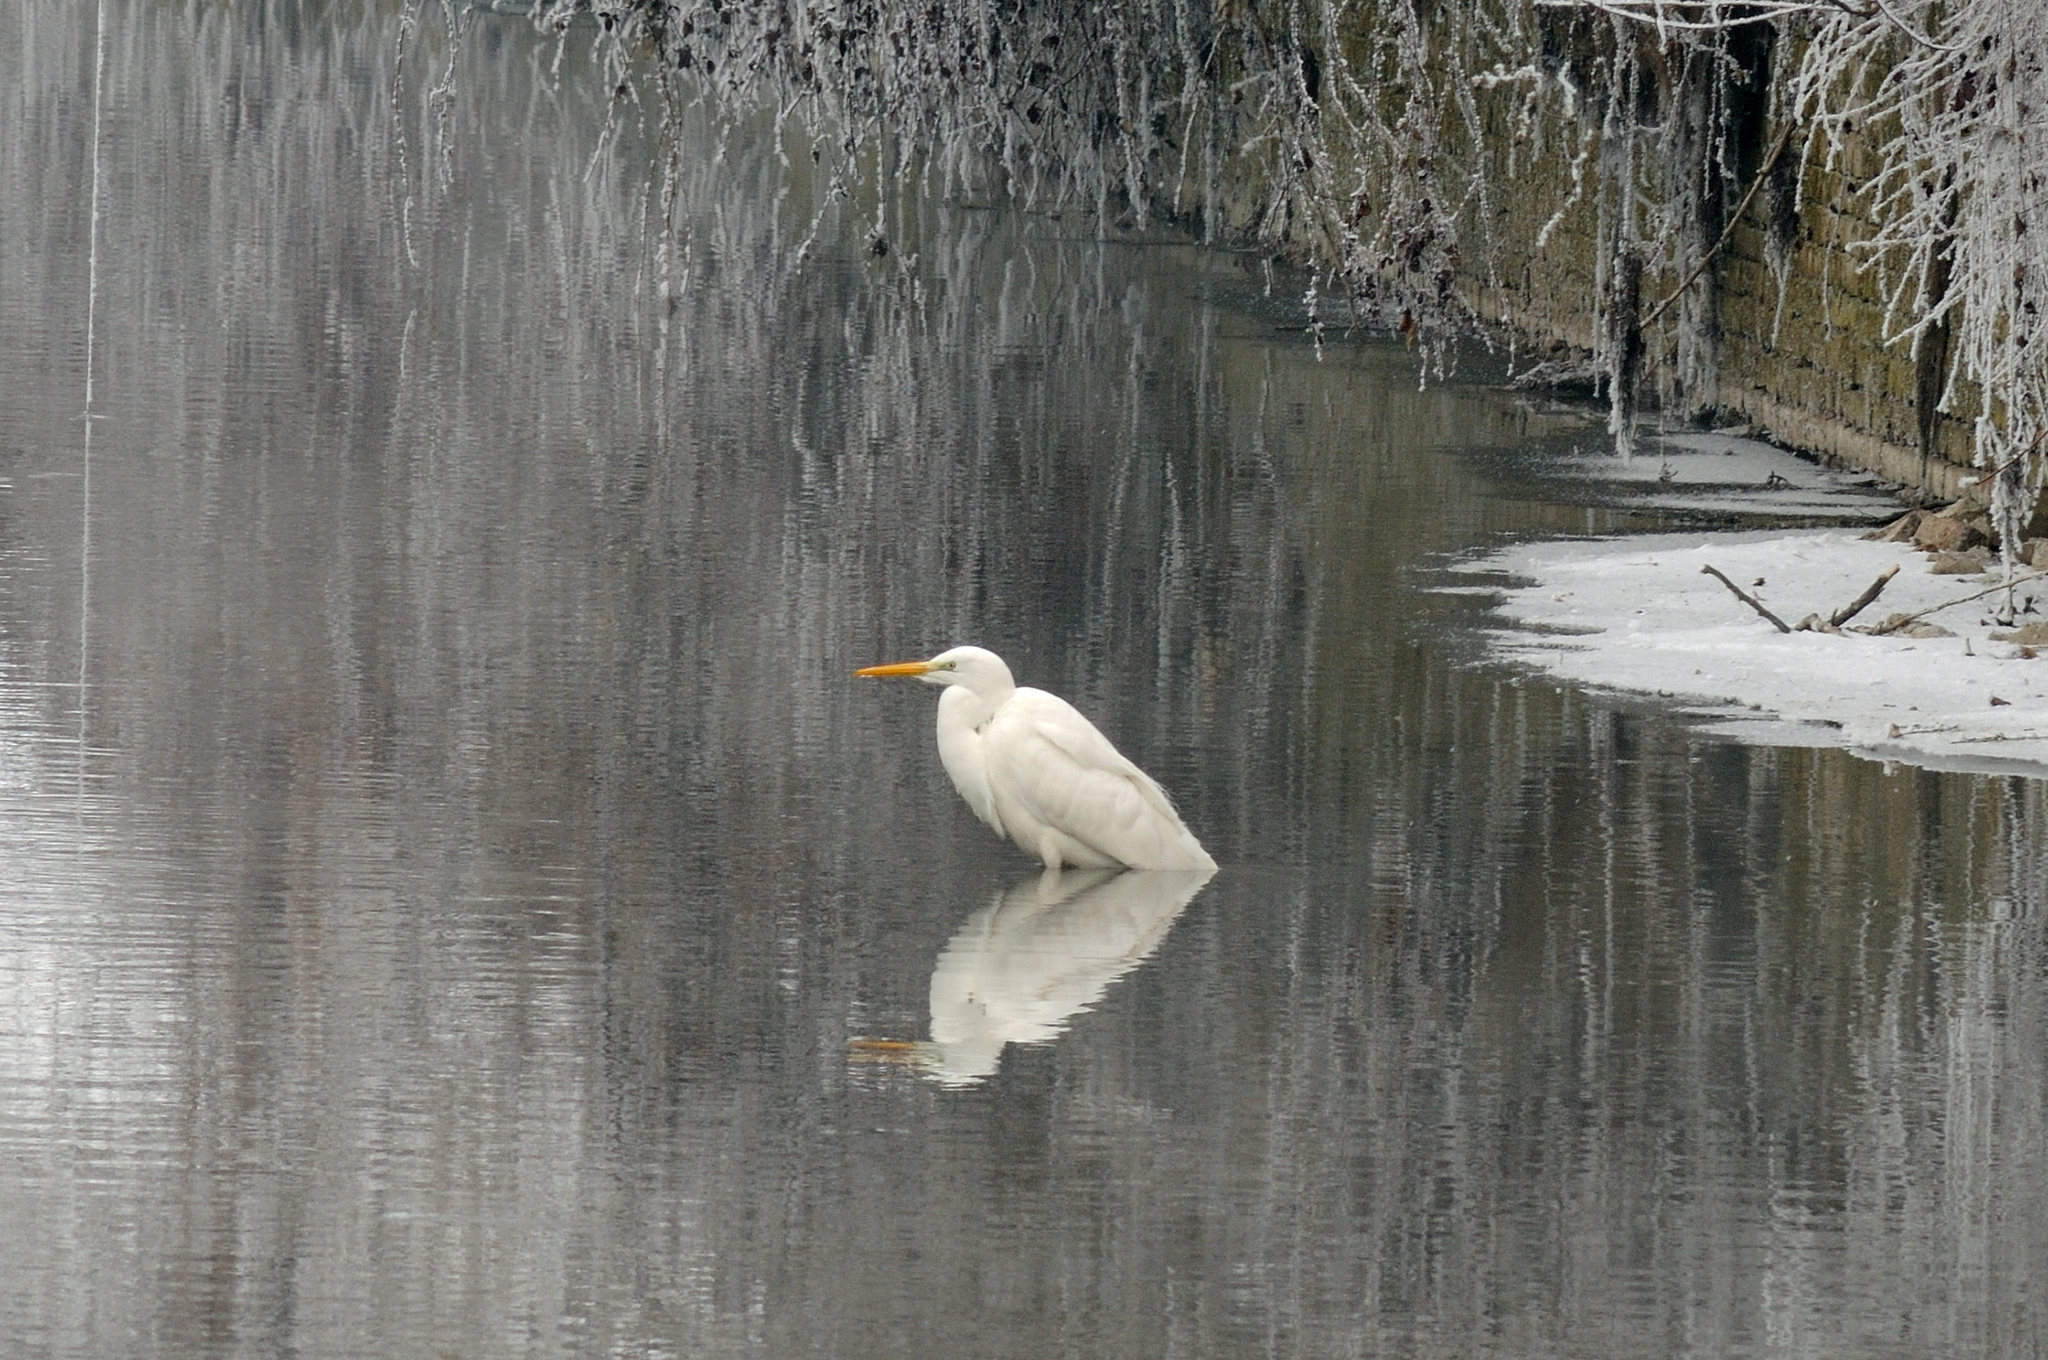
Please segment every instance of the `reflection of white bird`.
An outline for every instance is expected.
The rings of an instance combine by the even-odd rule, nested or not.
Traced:
[[[931,1043],[863,1039],[851,1042],[854,1053],[868,1060],[913,1064],[944,1083],[968,1083],[995,1072],[1006,1043],[1048,1043],[1064,1031],[1072,1016],[1097,1002],[1114,982],[1151,955],[1178,916],[1213,874],[1208,872],[1049,872],[1017,884],[967,920],[937,960],[930,984]]]
[[[980,819],[1055,870],[1064,867],[1213,871],[1215,863],[1179,818],[1161,787],[1121,753],[1069,703],[1045,691],[1017,686],[1001,657],[979,647],[957,647],[926,661],[868,667],[855,674],[868,677],[911,676],[946,687],[938,705],[937,737],[941,760],[956,787]]]

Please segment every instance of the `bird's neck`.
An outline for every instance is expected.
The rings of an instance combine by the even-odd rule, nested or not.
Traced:
[[[947,724],[978,731],[1017,690],[1012,684],[994,695],[958,685],[948,686],[940,700],[941,718]]]

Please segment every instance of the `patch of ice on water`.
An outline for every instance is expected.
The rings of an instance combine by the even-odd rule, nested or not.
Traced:
[[[1516,583],[1499,592],[1497,653],[1575,684],[1684,699],[1731,737],[1775,744],[1842,747],[1867,756],[1932,767],[2048,774],[2048,650],[2030,660],[2015,643],[1991,641],[1996,596],[1946,609],[1930,618],[1958,636],[1934,638],[1778,631],[1701,569],[1713,564],[1790,624],[1845,606],[1889,565],[1901,568],[1879,599],[1853,622],[1864,625],[1960,599],[1995,583],[1996,577],[1933,576],[1925,557],[1907,545],[1863,541],[1854,531],[1714,533],[1517,545],[1458,565],[1462,573],[1504,573]],[[2048,612],[2048,577],[2024,579],[2016,598]],[[2019,615],[2022,623],[2048,618],[2044,612]]]

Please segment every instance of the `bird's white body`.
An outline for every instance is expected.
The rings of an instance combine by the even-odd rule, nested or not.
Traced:
[[[958,791],[981,820],[1051,868],[1128,868],[1158,870],[1212,870],[1216,864],[1180,819],[1160,786],[1116,749],[1102,733],[1067,702],[1045,691],[1016,686],[1006,663],[985,649],[961,646],[925,662],[868,668],[865,675],[911,675],[946,687],[937,710],[937,738],[941,760]]]

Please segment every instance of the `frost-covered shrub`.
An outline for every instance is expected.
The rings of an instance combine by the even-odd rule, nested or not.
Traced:
[[[2048,361],[2044,361],[2041,311],[2048,270],[2048,6],[2037,0],[1763,0],[1740,4],[1693,0],[1561,0],[1566,5],[1634,25],[1667,50],[1725,47],[1736,34],[1767,28],[1786,59],[1777,84],[1776,119],[1832,167],[1854,146],[1875,165],[1856,193],[1871,222],[1872,236],[1854,245],[1858,266],[1877,271],[1885,289],[1887,341],[1914,346],[1945,345],[1947,362],[1936,386],[1938,408],[1974,422],[1974,461],[1992,481],[1991,506],[2009,556],[2041,487],[2043,443],[2048,441]]]
[[[757,5],[710,0],[560,0],[542,9],[541,23],[560,25],[587,11],[612,34],[613,73],[622,83],[634,55],[649,57],[667,99],[708,102],[729,116],[766,116],[848,174],[891,184],[911,175],[937,192],[1005,194],[1030,208],[1086,208],[1106,226],[1169,216],[1211,240],[1250,239],[1283,249],[1323,271],[1307,297],[1313,319],[1322,319],[1321,296],[1333,282],[1358,320],[1400,330],[1440,361],[1443,343],[1465,318],[1458,295],[1459,218],[1487,186],[1446,143],[1478,136],[1472,72],[1477,55],[1498,44],[1460,20],[1474,0],[1379,0],[1366,12],[1340,0],[973,0],[960,4],[901,3],[897,0],[781,0]]]
[[[2009,558],[2039,485],[2043,437],[2048,434],[2048,367],[2041,313],[2048,290],[2048,7],[2035,0],[1892,0],[1887,6],[1819,8],[1803,18],[1811,33],[1790,97],[1793,115],[1810,120],[1829,151],[1838,152],[1851,128],[1880,129],[1879,168],[1865,193],[1877,229],[1867,251],[1888,285],[1888,324],[1893,338],[1921,346],[1940,330],[1952,333],[1940,406],[1975,419],[1974,462],[1993,478],[1992,506]]]
[[[1352,319],[1402,332],[1439,368],[1448,337],[1471,324],[1474,291],[1499,291],[1490,223],[1513,183],[1543,166],[1558,213],[1591,199],[1597,226],[1596,348],[1619,446],[1627,449],[1640,388],[1689,413],[1714,410],[1718,321],[1707,277],[1732,221],[1760,193],[1773,222],[1793,220],[1802,165],[1859,146],[1877,165],[1861,189],[1874,229],[1853,263],[1879,272],[1887,285],[1889,339],[1916,347],[1939,335],[1949,344],[1940,403],[1976,421],[1976,460],[1995,476],[2000,522],[2017,525],[2048,426],[2048,376],[2037,335],[2047,226],[2036,220],[2048,186],[2048,6],[2036,0],[1184,0],[544,0],[538,20],[556,28],[587,12],[605,27],[613,80],[644,61],[669,108],[701,103],[723,118],[771,118],[785,146],[810,149],[840,188],[915,185],[935,193],[1008,196],[1030,207],[1089,210],[1104,228],[1170,216],[1209,238],[1259,241],[1318,267],[1305,301],[1319,325],[1334,294]],[[1790,247],[1775,231],[1767,251],[1783,280]]]

